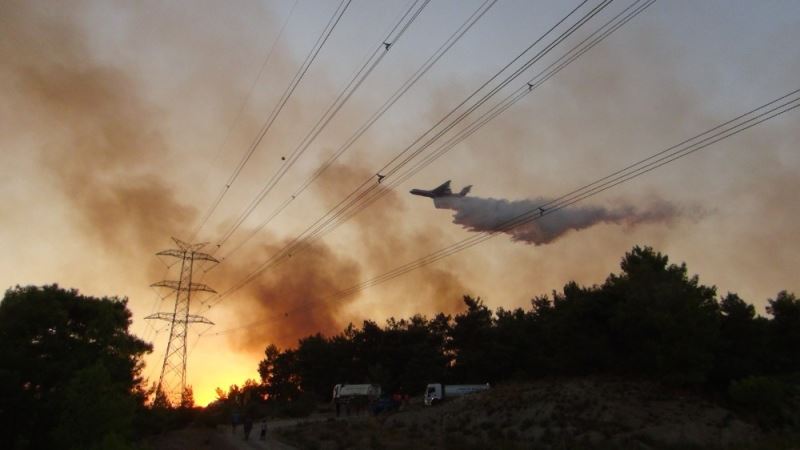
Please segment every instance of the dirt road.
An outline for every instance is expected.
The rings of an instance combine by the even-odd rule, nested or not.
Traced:
[[[330,417],[327,415],[316,415],[308,418],[275,420],[269,422],[269,430],[266,438],[263,442],[259,439],[260,429],[260,422],[256,421],[250,436],[249,440],[245,441],[242,426],[238,426],[234,434],[230,426],[219,426],[216,431],[216,438],[223,440],[231,447],[241,450],[259,449],[280,450],[297,450],[297,448],[277,440],[273,434],[273,430],[294,426],[298,424],[323,421]]]

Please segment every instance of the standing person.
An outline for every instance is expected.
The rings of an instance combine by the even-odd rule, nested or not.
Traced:
[[[338,418],[340,415],[341,406],[339,394],[340,386],[342,386],[338,384],[334,386],[332,397],[332,400],[335,404],[336,417]]]
[[[245,440],[249,440],[249,436],[251,431],[253,427],[253,422],[252,418],[250,414],[245,414],[244,423],[244,438]]]
[[[261,441],[265,441],[266,437],[267,429],[267,422],[266,418],[263,418],[261,424],[260,436],[259,437]]]
[[[231,416],[232,432],[234,435],[237,425],[239,424],[240,418],[238,410],[234,410]]]

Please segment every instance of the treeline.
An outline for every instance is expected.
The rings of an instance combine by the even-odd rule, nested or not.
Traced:
[[[621,273],[609,275],[603,284],[587,287],[570,282],[561,291],[532,299],[530,308],[490,310],[479,298],[464,297],[466,310],[454,316],[439,314],[430,319],[419,315],[404,320],[389,319],[383,327],[368,319],[359,327],[351,325],[338,335],[327,337],[318,334],[301,339],[296,348],[282,350],[270,344],[258,368],[263,384],[251,388],[276,401],[291,401],[310,396],[322,401],[329,400],[334,383],[379,383],[386,391],[404,391],[411,394],[421,393],[428,382],[477,383],[556,376],[613,375],[659,380],[674,385],[726,390],[738,379],[737,389],[763,388],[759,377],[784,376],[800,372],[800,300],[784,291],[768,301],[768,318],[757,315],[754,307],[732,293],[718,299],[716,288],[700,284],[697,276],[689,276],[685,265],[670,264],[667,256],[648,248],[635,247],[621,259]]]

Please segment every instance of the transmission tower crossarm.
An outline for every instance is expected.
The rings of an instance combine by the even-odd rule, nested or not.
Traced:
[[[190,251],[175,249],[168,249],[156,253],[156,255],[161,256],[168,256],[177,258],[181,259],[185,256],[188,256],[195,260],[202,260],[217,263],[220,261],[209,254],[201,252],[194,251]]]
[[[191,255],[194,260],[202,260],[217,263],[221,262],[220,261],[207,253],[195,252]]]
[[[158,312],[145,317],[145,319],[150,320],[162,320],[171,322],[173,321],[183,323],[201,323],[210,325],[214,325],[214,323],[202,316],[191,314],[188,315],[183,318],[178,317],[173,313]]]
[[[184,251],[173,249],[167,249],[169,250],[165,250],[157,252],[156,255],[161,256],[169,256],[177,258],[182,258],[185,253]]]
[[[176,290],[185,291],[201,291],[213,293],[216,293],[216,291],[210,287],[205,284],[192,282],[187,284],[184,284],[178,281],[170,280],[164,280],[151,284],[151,287],[164,287]]]

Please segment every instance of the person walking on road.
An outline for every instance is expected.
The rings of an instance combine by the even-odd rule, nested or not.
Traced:
[[[266,418],[263,418],[261,424],[260,434],[259,438],[262,442],[266,440],[267,426],[267,422]]]
[[[240,419],[240,416],[238,411],[234,410],[231,417],[232,431],[235,435],[236,428],[239,423]]]
[[[244,420],[244,438],[245,440],[249,440],[249,436],[253,427],[253,422],[252,418],[250,414],[246,414]]]

